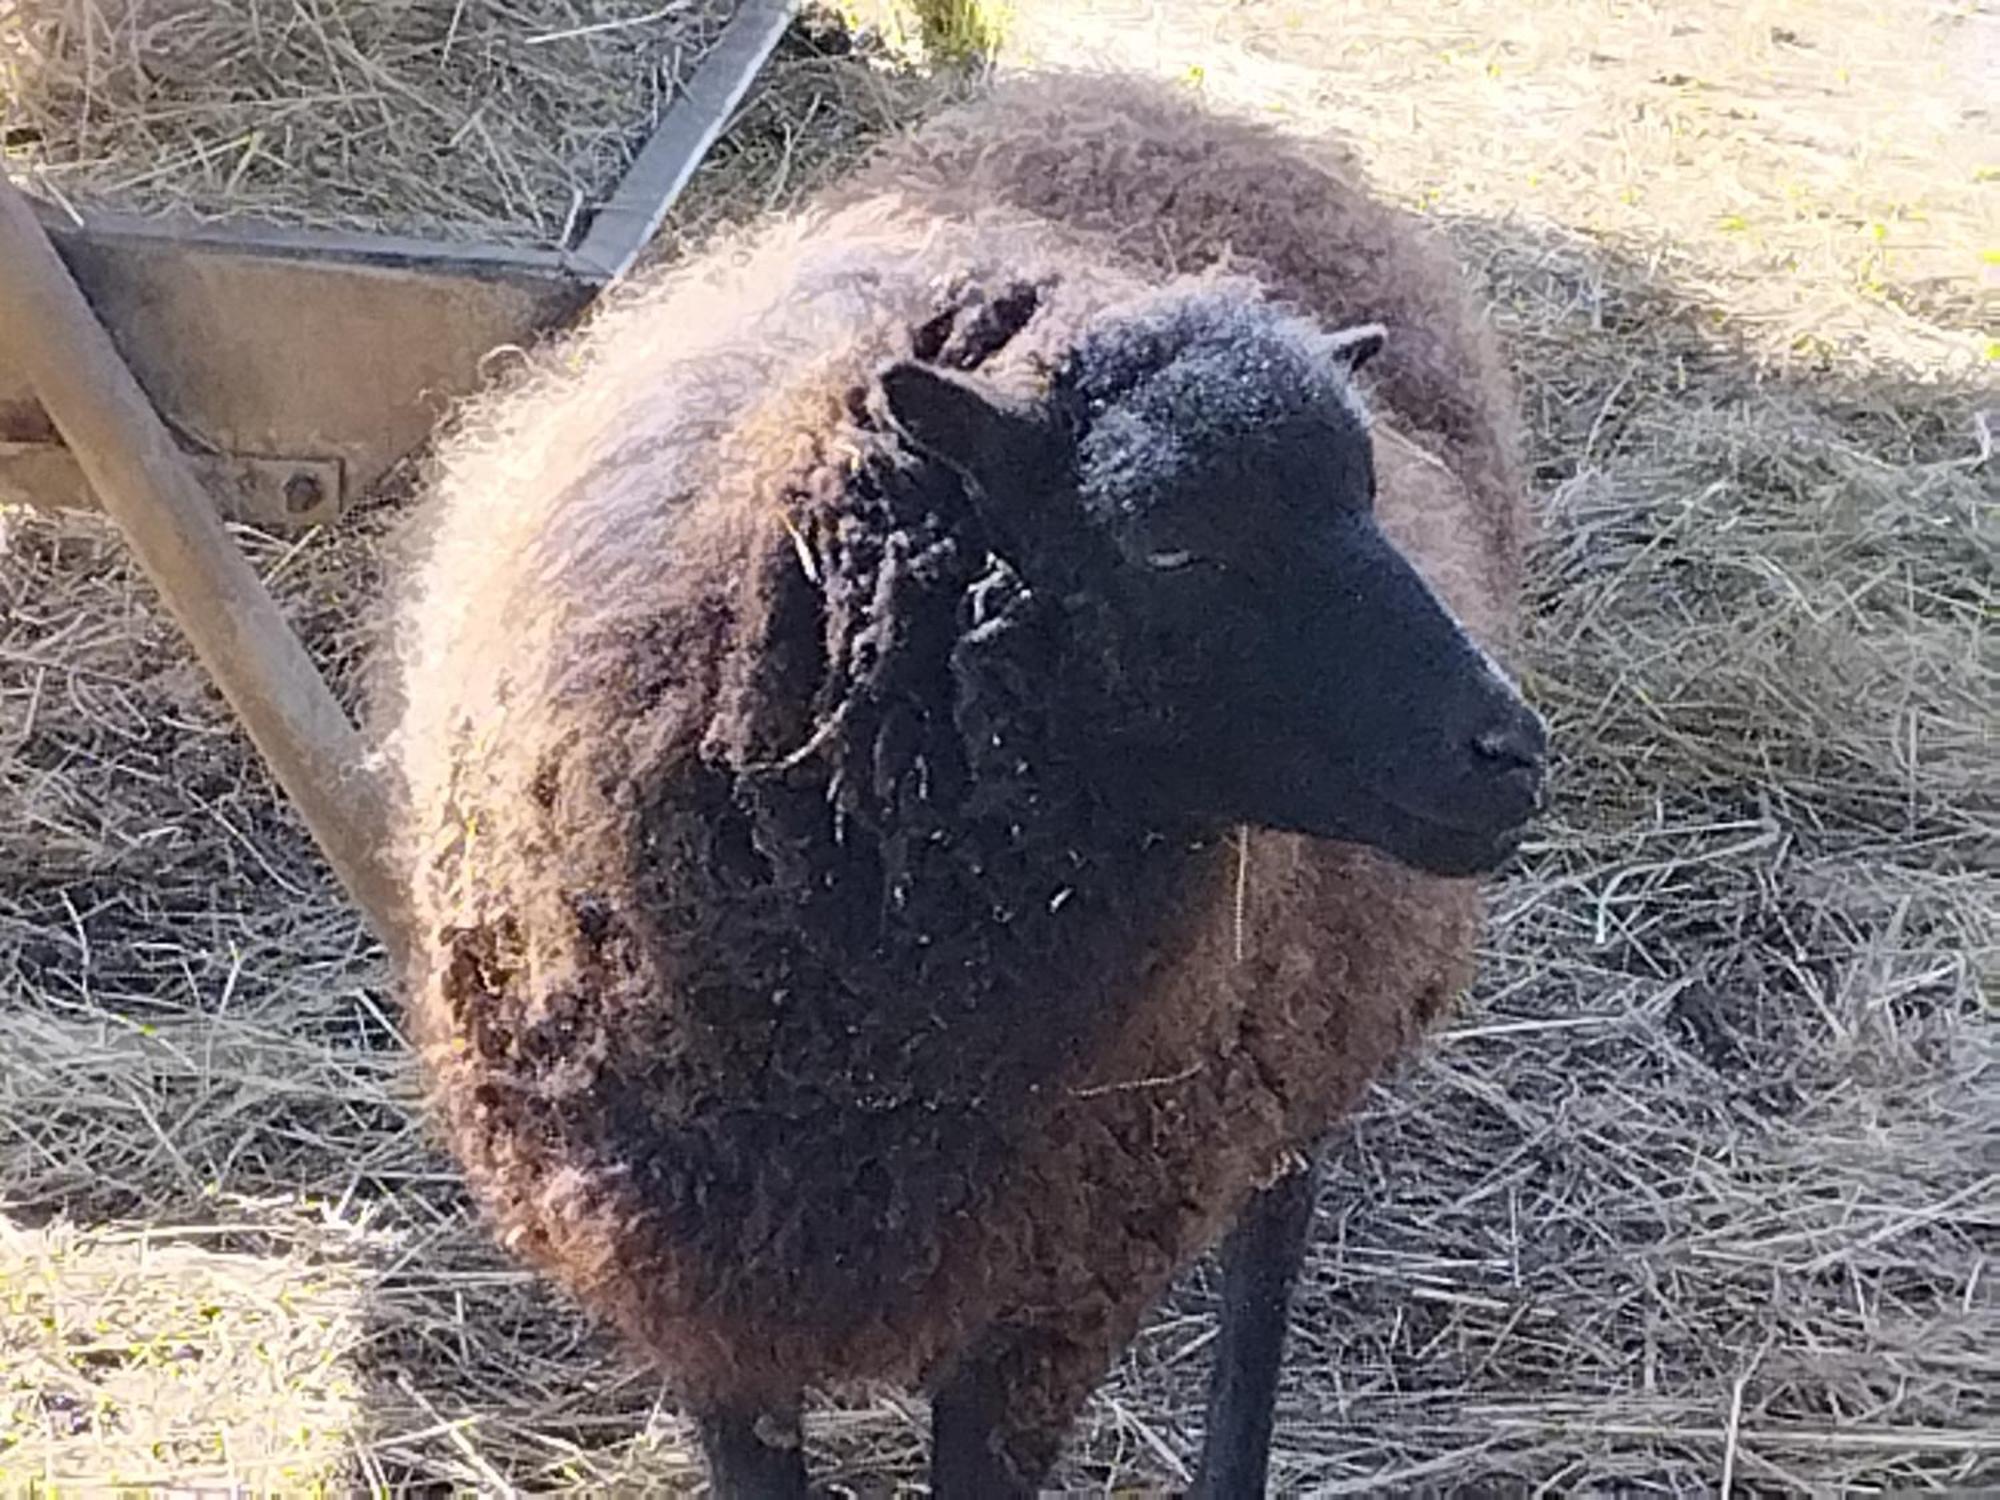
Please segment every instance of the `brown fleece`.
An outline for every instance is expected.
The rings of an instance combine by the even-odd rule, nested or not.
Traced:
[[[405,609],[395,755],[406,786],[403,852],[420,933],[409,976],[411,1019],[444,1133],[508,1244],[621,1328],[703,1410],[784,1405],[800,1388],[862,1376],[934,1383],[972,1353],[1007,1373],[1009,1448],[1030,1474],[1052,1459],[1075,1409],[1177,1269],[1217,1237],[1256,1185],[1321,1134],[1468,982],[1481,911],[1476,885],[1421,876],[1363,849],[1281,835],[1136,823],[1080,758],[1099,693],[1009,574],[995,571],[954,480],[910,455],[870,407],[870,373],[885,358],[918,354],[1026,392],[1105,308],[1140,302],[1173,276],[1246,273],[1326,327],[1375,318],[1391,328],[1375,389],[1382,522],[1476,635],[1497,648],[1510,632],[1525,527],[1509,396],[1458,278],[1403,217],[1368,198],[1349,166],[1132,82],[1079,79],[1014,84],[889,148],[830,204],[717,250],[603,314],[547,373],[476,417],[450,451]],[[972,641],[959,612],[975,595],[995,626]]]

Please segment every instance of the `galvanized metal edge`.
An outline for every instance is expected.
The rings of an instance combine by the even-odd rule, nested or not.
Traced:
[[[669,110],[608,202],[594,214],[586,235],[566,259],[579,274],[609,283],[629,270],[720,135],[798,11],[797,0],[745,0],[689,81],[682,100]]]
[[[151,217],[91,210],[78,214],[23,190],[44,229],[60,241],[79,233],[98,243],[165,242],[210,251],[415,270],[434,269],[461,276],[578,282],[597,289],[628,270],[722,132],[798,11],[798,0],[745,0],[687,83],[683,97],[668,111],[606,203],[595,213],[582,240],[572,248],[537,248],[364,233],[300,229],[250,222],[213,223],[172,216]]]
[[[78,215],[24,192],[44,230],[60,244],[80,235],[100,245],[174,246],[208,252],[412,270],[434,269],[465,276],[496,276],[514,279],[573,280],[580,276],[565,254],[556,251],[473,242],[459,243],[410,237],[301,229],[251,222],[205,223],[172,216],[148,217],[94,210]]]

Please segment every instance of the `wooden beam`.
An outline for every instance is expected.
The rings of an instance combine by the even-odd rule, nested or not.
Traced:
[[[26,373],[39,401],[287,795],[301,814],[333,869],[387,944],[399,947],[404,905],[388,854],[386,798],[365,763],[363,743],[260,581],[233,542],[177,444],[68,272],[23,196],[0,173],[0,320],[12,359]]]

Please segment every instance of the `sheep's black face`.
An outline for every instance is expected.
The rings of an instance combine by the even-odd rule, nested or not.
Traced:
[[[1045,400],[1029,409],[923,366],[898,364],[883,375],[890,411],[910,435],[968,475],[980,506],[1030,585],[1066,597],[1104,680],[1108,767],[1179,813],[1365,842],[1427,872],[1464,877],[1500,864],[1539,805],[1546,745],[1543,724],[1376,525],[1370,440],[1347,376],[1381,345],[1379,329],[1325,338],[1252,303],[1208,295],[1094,334]]]

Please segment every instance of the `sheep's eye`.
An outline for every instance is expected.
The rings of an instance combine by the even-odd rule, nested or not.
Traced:
[[[1147,557],[1148,566],[1158,571],[1171,572],[1186,568],[1197,561],[1194,553],[1184,550],[1154,552]]]

